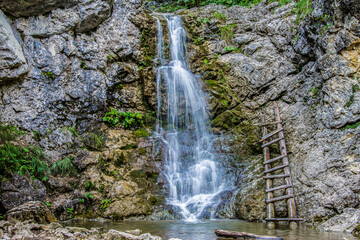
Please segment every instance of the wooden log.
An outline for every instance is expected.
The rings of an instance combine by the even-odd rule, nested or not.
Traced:
[[[279,197],[266,200],[267,204],[268,203],[279,201],[286,199],[292,198],[295,197],[291,194],[292,195],[286,195]]]
[[[268,134],[267,134],[261,138],[260,142],[262,142],[269,138],[270,137],[274,136],[274,135],[279,133],[279,132],[283,131],[283,128],[279,129],[278,129]]]
[[[274,121],[276,122],[264,123],[263,123],[258,126],[263,127],[265,126],[277,124],[283,122],[281,121]]]
[[[268,203],[266,209],[266,214],[268,218],[274,218],[275,216],[275,208],[274,203]],[[268,147],[264,147],[266,148],[263,148],[264,160],[265,162],[269,160],[270,158],[270,152]],[[267,189],[271,189],[273,186],[272,180],[270,179],[266,179],[266,187]],[[267,227],[270,229],[274,229],[275,227],[275,223],[271,221],[268,221],[267,223]],[[273,192],[269,192],[267,193],[266,194],[266,199],[271,199],[275,196],[273,196]],[[267,135],[267,129],[265,125],[263,128],[263,136]],[[265,164],[265,170],[271,169],[271,165],[269,164]],[[262,121],[264,124],[264,117],[263,115]],[[265,140],[264,143],[266,143],[269,141]],[[270,176],[270,174],[267,174],[265,175]]]
[[[280,141],[281,140],[285,139],[283,138],[285,137],[279,137],[279,138],[274,140],[262,145],[262,148],[266,147]],[[279,134],[282,133],[281,131]]]
[[[282,240],[283,238],[278,237],[274,236],[258,235],[250,233],[244,232],[227,231],[227,230],[216,229],[215,232],[216,235],[222,237],[230,237],[238,239],[258,239],[277,240]]]
[[[264,172],[264,173],[268,173],[281,169],[289,166],[289,164],[285,164],[283,165],[269,169]]]
[[[301,218],[265,218],[266,221],[303,221],[303,219]]]
[[[287,155],[283,155],[276,157],[272,159],[268,160],[262,163],[264,164],[268,164],[276,161],[281,159],[285,157],[287,157]]]
[[[270,192],[283,189],[290,187],[292,187],[292,185],[281,185],[283,186],[273,187],[275,188],[266,189],[265,192]]]
[[[289,218],[297,218],[295,201],[294,197],[287,199],[288,213]],[[287,155],[286,143],[285,142],[284,133],[283,131],[279,133],[279,138],[284,138],[279,142],[280,146],[280,149],[281,155]],[[275,121],[281,121],[279,108],[277,103],[275,100],[274,104],[275,116]],[[286,178],[285,179],[285,184],[288,185],[292,185],[292,181],[291,176],[290,176]],[[286,189],[286,193],[289,195],[293,195],[294,194],[293,189],[292,187]],[[293,229],[297,227],[297,223],[295,221],[291,221],[293,222],[290,222],[290,228]],[[289,167],[285,167],[284,169],[284,173],[290,175],[290,169]],[[289,163],[288,158],[286,157],[282,159],[284,165]],[[283,128],[282,124],[278,122],[277,127],[278,129]]]

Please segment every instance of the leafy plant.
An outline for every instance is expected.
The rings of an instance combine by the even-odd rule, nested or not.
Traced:
[[[84,144],[88,149],[93,150],[101,150],[105,145],[105,143],[106,137],[100,133],[87,133],[83,138],[82,140]]]
[[[45,201],[45,204],[49,207],[51,207],[51,202]]]
[[[24,147],[8,143],[4,143],[0,148],[0,175],[7,175],[15,172],[21,174],[29,174],[31,177],[45,181],[47,179],[46,174],[50,172],[49,168],[46,163],[44,154],[42,150],[36,147],[32,146]]]
[[[111,107],[110,112],[106,113],[103,119],[103,120],[109,124],[114,127],[118,126],[121,122],[125,129],[136,129],[142,126],[143,124],[143,117],[141,113],[123,112],[119,112],[119,111],[112,108]]]
[[[0,144],[2,144],[6,142],[11,141],[17,138],[20,134],[20,133],[17,127],[9,125],[0,125]]]
[[[54,163],[53,164],[51,170],[55,175],[58,174],[62,176],[75,176],[77,173],[77,171],[75,167],[73,166],[72,161],[73,158],[71,157],[66,157],[65,159],[59,160]]]
[[[228,17],[224,14],[218,12],[214,12],[212,17],[219,20],[219,21],[226,22],[227,18]]]
[[[74,208],[67,208],[67,213],[69,213],[69,217],[72,218],[74,217]]]
[[[304,20],[307,15],[311,14],[313,10],[312,7],[312,0],[298,0],[295,4],[295,5],[292,10],[297,16],[295,23],[298,24],[303,20]]]
[[[89,199],[88,200],[95,198],[94,197],[91,193],[86,192],[88,193],[84,193],[84,194],[85,199]]]
[[[54,74],[52,74],[54,73],[50,71],[48,72],[41,72],[41,75],[44,75],[46,78],[54,80],[55,78]]]
[[[85,185],[85,188],[88,192],[94,185],[91,180],[88,180]]]
[[[85,62],[86,61],[81,61],[80,67],[84,69],[87,69],[88,67]]]
[[[232,24],[230,25],[225,25],[220,28],[220,34],[222,39],[229,43],[233,42],[232,41],[233,36],[234,38],[234,29],[236,26],[236,24]]]
[[[107,209],[112,202],[112,200],[110,199],[105,199],[101,201],[101,207],[103,210],[104,211]]]
[[[352,85],[352,94],[350,95],[350,99],[348,101],[345,105],[346,108],[349,108],[354,102],[355,93],[360,90],[360,89],[359,85],[355,84],[356,85]]]

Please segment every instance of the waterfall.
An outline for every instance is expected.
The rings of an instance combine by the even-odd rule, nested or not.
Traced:
[[[165,147],[164,158],[164,172],[169,185],[169,195],[166,200],[168,204],[178,207],[184,219],[193,221],[204,216],[204,212],[209,211],[209,206],[214,206],[219,200],[215,196],[229,188],[220,166],[217,162],[212,147],[212,135],[209,130],[209,120],[206,108],[205,96],[197,79],[188,69],[185,57],[186,53],[186,33],[179,16],[164,15],[167,23],[170,41],[170,59],[165,64],[163,30],[159,19],[157,19],[158,31],[158,57],[157,62],[159,66],[157,70],[157,91],[158,109],[157,134],[161,139]]]

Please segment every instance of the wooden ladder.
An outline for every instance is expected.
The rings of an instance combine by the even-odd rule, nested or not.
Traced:
[[[289,221],[292,229],[297,228],[297,221],[302,221],[303,219],[296,217],[296,208],[294,196],[294,192],[291,178],[291,174],[289,164],[284,134],[278,106],[274,101],[275,122],[265,123],[265,119],[263,115],[261,127],[263,135],[261,139],[264,157],[265,173],[264,179],[266,180],[266,187],[265,194],[266,192],[267,218],[265,218],[268,228],[275,228],[275,221]],[[274,203],[283,200],[287,200],[288,218],[275,218],[275,207]],[[279,143],[280,151],[280,156],[271,159],[270,156],[269,146],[276,143]],[[279,178],[284,178],[284,184],[279,186],[273,186],[273,180]],[[274,198],[274,191],[285,190],[286,194],[285,195]],[[276,124],[277,128],[274,132],[267,133],[267,126]],[[283,170],[283,174],[275,175],[270,174],[278,170]],[[277,136],[279,136],[275,139],[270,141],[269,138]],[[277,163],[278,163],[276,167],[271,167]],[[283,161],[279,163],[280,159]]]

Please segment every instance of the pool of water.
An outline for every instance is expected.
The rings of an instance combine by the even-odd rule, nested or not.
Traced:
[[[104,230],[114,229],[120,231],[140,229],[144,232],[149,232],[154,235],[162,237],[165,240],[171,238],[179,238],[183,240],[215,240],[219,239],[215,234],[215,229],[221,229],[235,231],[246,232],[263,235],[269,235],[281,237],[285,240],[354,240],[358,239],[350,234],[342,233],[334,233],[318,231],[314,228],[307,226],[301,226],[295,230],[290,230],[287,225],[279,225],[276,230],[270,230],[266,228],[266,224],[262,223],[253,223],[237,220],[206,220],[196,223],[190,223],[179,221],[125,221],[107,222],[91,221],[75,223],[75,222],[65,224],[68,226],[72,226],[90,228],[104,228]]]

